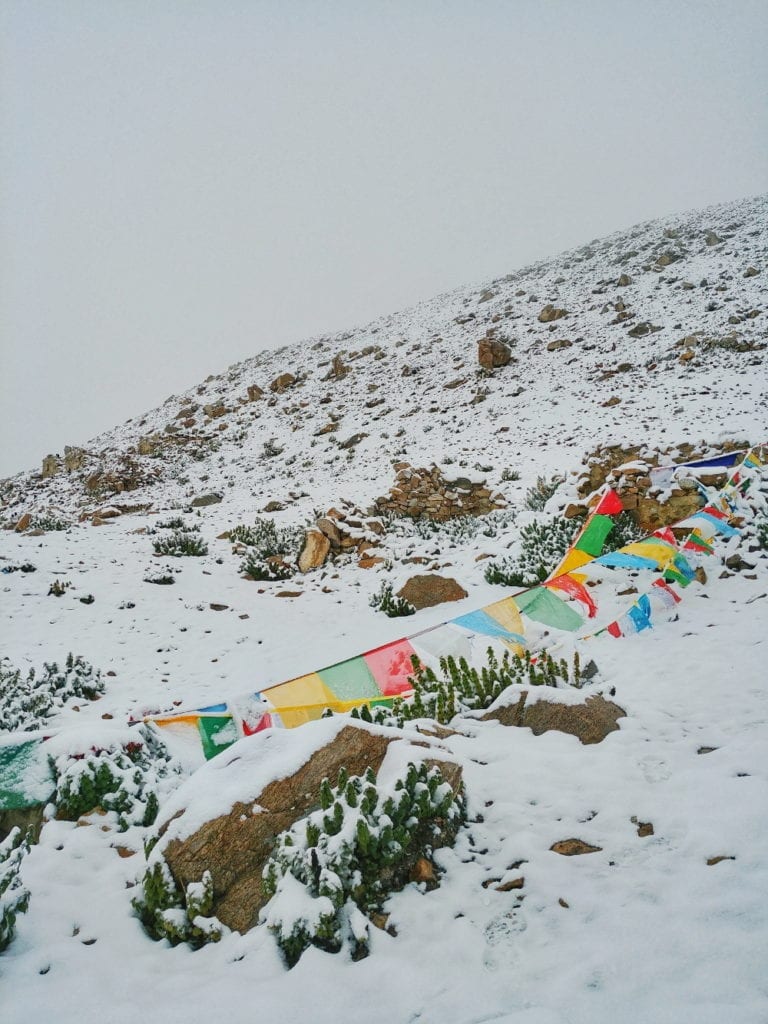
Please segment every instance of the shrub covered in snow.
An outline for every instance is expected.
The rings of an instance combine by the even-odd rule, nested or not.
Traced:
[[[292,567],[275,557],[268,560],[262,559],[256,552],[249,552],[241,564],[241,572],[256,581],[279,581],[286,580],[292,577],[294,571]]]
[[[542,511],[550,499],[564,481],[564,477],[556,475],[549,479],[542,476],[537,477],[536,484],[526,492],[524,504],[526,508],[532,511]]]
[[[484,574],[486,582],[516,587],[533,586],[546,579],[566,553],[581,525],[581,521],[557,517],[548,522],[541,522],[536,519],[521,528],[521,552],[516,558],[508,558],[489,563]]]
[[[208,544],[200,537],[195,535],[187,529],[177,529],[167,536],[161,537],[153,541],[153,547],[156,554],[174,557],[193,556],[205,556],[208,552]]]
[[[349,776],[342,768],[334,788],[326,777],[320,789],[320,808],[278,836],[275,852],[264,868],[264,888],[270,899],[260,917],[274,933],[289,968],[311,944],[334,953],[346,947],[355,959],[368,954],[369,915],[380,909],[388,895],[406,885],[417,859],[429,856],[434,847],[452,843],[465,816],[463,793],[455,794],[436,767],[409,765],[390,791],[381,791],[371,768],[362,776]]]
[[[105,691],[100,672],[82,658],[69,653],[63,669],[56,663],[45,663],[43,670],[38,676],[32,668],[25,677],[6,659],[0,659],[0,731],[26,731],[38,728],[58,710],[74,699],[85,700],[94,700]]]
[[[131,825],[150,826],[158,814],[160,781],[176,770],[166,747],[153,729],[142,725],[118,736],[102,738],[94,745],[82,742],[49,759],[55,782],[55,793],[53,797],[58,817],[73,821],[98,807],[117,813],[120,830],[124,831]]]
[[[414,615],[416,610],[405,598],[394,596],[392,584],[388,582],[384,582],[377,593],[371,596],[369,603],[372,608],[383,612],[389,617],[400,617]]]
[[[534,661],[527,650],[522,657],[505,651],[500,661],[493,649],[488,648],[486,664],[479,670],[470,666],[464,658],[442,657],[439,663],[440,673],[421,665],[416,657],[411,657],[414,673],[410,678],[414,692],[412,697],[394,699],[392,709],[381,706],[370,709],[366,706],[352,711],[352,717],[387,725],[402,727],[405,721],[423,718],[429,718],[446,725],[459,713],[487,709],[505,689],[514,684],[557,686],[561,684],[579,687],[582,682],[581,667],[578,653],[574,654],[571,665],[564,659],[556,660],[546,652],[539,653]]]
[[[228,929],[211,914],[213,899],[213,884],[210,872],[205,871],[200,882],[189,883],[183,893],[178,889],[165,861],[160,858],[146,871],[142,884],[142,895],[133,901],[133,906],[148,933],[155,939],[166,939],[174,945],[184,942],[196,949],[210,942],[218,942]]]
[[[304,537],[304,527],[297,525],[281,527],[276,524],[273,519],[261,518],[256,520],[252,526],[238,525],[230,533],[231,543],[238,543],[255,549],[255,555],[262,560],[275,556],[281,556],[291,559],[298,558]]]
[[[22,860],[30,847],[30,833],[25,834],[18,828],[14,828],[0,844],[0,952],[7,948],[14,935],[17,916],[27,910],[29,902],[29,892],[24,886],[19,875]]]

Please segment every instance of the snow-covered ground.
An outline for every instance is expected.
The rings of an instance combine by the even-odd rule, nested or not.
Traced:
[[[538,475],[574,472],[594,446],[625,443],[662,447],[730,439],[766,440],[768,380],[765,367],[768,201],[762,197],[630,230],[484,286],[457,292],[345,334],[258,356],[90,444],[91,460],[82,471],[41,480],[33,473],[5,482],[1,515],[13,522],[25,511],[52,511],[74,525],[38,536],[0,531],[0,567],[32,561],[37,571],[1,576],[2,653],[23,670],[74,652],[110,673],[103,699],[61,712],[56,726],[124,720],[145,711],[217,701],[281,681],[486,604],[506,592],[483,581],[484,556],[515,552],[520,526],[531,519],[521,500]],[[33,898],[14,942],[0,960],[0,1018],[5,1021],[197,1021],[221,1014],[244,1023],[259,1015],[320,1024],[362,1014],[372,1022],[563,1024],[618,1021],[762,1024],[768,1017],[768,912],[761,896],[768,886],[768,692],[763,661],[768,623],[768,560],[743,551],[756,570],[719,579],[720,565],[687,591],[677,619],[633,638],[589,640],[589,653],[627,716],[602,744],[584,747],[574,737],[474,722],[446,743],[463,763],[472,820],[454,850],[440,852],[441,888],[424,895],[413,886],[389,900],[397,937],[375,932],[371,957],[358,963],[310,949],[292,972],[285,971],[272,938],[261,928],[195,953],[147,939],[129,905],[143,860],[140,835],[49,821],[22,869]],[[247,582],[222,531],[255,518],[270,500],[286,503],[278,521],[298,524],[346,498],[364,506],[391,487],[395,459],[481,476],[503,490],[513,511],[496,533],[449,546],[445,538],[388,538],[393,565],[366,570],[341,562],[283,584]],[[463,602],[389,620],[369,607],[368,598],[388,578],[396,584],[422,568],[401,561],[416,554],[460,582],[470,595]],[[212,490],[224,500],[183,516],[200,527],[210,552],[202,558],[157,558],[144,528]],[[87,473],[116,466],[126,452],[159,481],[134,491],[96,498],[83,488]],[[477,375],[476,341],[493,327],[511,342],[515,362],[489,376]],[[139,440],[192,417],[186,441],[155,456],[134,453]],[[111,501],[152,506],[94,526],[76,519]],[[572,836],[603,848],[587,856],[561,857],[548,848]],[[268,383],[285,370],[300,377],[296,387],[272,397]],[[503,893],[483,880],[524,875],[524,888]],[[325,381],[331,358],[341,352],[350,374]],[[548,325],[536,319],[547,302],[570,314]],[[628,331],[645,320],[662,329],[633,339]],[[260,401],[238,403],[254,383],[267,392]],[[206,418],[201,406],[219,402],[233,411]],[[640,838],[631,818],[653,823],[654,834]],[[171,587],[144,582],[167,571],[177,580]],[[61,597],[48,596],[54,578],[71,584]],[[636,317],[614,325],[618,300]],[[264,458],[263,445],[272,438],[282,454]],[[356,433],[368,434],[350,450],[338,445]],[[566,338],[572,346],[548,352],[547,342]],[[681,258],[653,270],[665,252]],[[520,472],[520,481],[502,481],[504,469]],[[316,434],[334,416],[337,432]],[[735,348],[716,345],[735,331]],[[177,421],[192,402],[201,408]]]

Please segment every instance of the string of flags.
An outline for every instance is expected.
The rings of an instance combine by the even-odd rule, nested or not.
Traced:
[[[391,704],[393,698],[411,694],[412,658],[422,663],[448,656],[472,661],[494,643],[517,654],[553,646],[550,632],[571,634],[578,643],[601,636],[624,637],[650,629],[658,617],[674,617],[684,591],[695,577],[699,563],[714,554],[716,542],[737,536],[736,513],[748,511],[742,504],[763,464],[757,449],[749,450],[714,499],[708,493],[706,506],[686,519],[611,552],[602,551],[622,505],[619,496],[609,489],[601,498],[554,572],[544,582],[412,635],[394,641],[341,662],[233,700],[141,718],[171,733],[181,734],[199,745],[208,760],[240,738],[274,727],[293,728],[320,717],[327,708],[340,713],[361,705]],[[31,782],[45,776],[45,755],[40,751],[45,737],[25,734],[0,745],[0,809],[27,804]],[[613,599],[623,601],[631,593],[631,603],[598,629],[592,625]],[[639,595],[633,582],[648,570],[654,577]]]
[[[602,553],[617,516],[623,509],[619,495],[607,489],[550,578],[537,585],[445,622],[344,661],[259,691],[243,701],[151,718],[161,728],[197,728],[207,758],[239,737],[272,727],[292,728],[320,717],[327,708],[340,713],[360,705],[391,704],[392,698],[410,695],[413,657],[422,663],[446,656],[470,660],[494,642],[518,654],[537,643],[536,628],[572,633],[578,642],[606,634],[618,638],[650,629],[656,617],[674,615],[683,590],[695,579],[698,559],[714,554],[714,539],[735,537],[740,531],[728,521],[741,497],[745,496],[752,482],[751,473],[764,465],[754,449],[749,451],[716,499],[685,520],[608,553]],[[607,573],[621,579],[623,574],[650,570],[658,576],[620,615],[598,629],[582,635],[584,624],[598,616],[598,602],[593,593]]]

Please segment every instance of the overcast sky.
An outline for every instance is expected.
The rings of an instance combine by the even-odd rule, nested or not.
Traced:
[[[263,0],[0,0],[0,477],[37,464],[44,454],[81,442],[256,351],[361,323],[458,285],[484,280],[644,219],[763,192],[768,188],[768,8],[767,0],[626,0],[466,0],[460,3],[425,0]]]

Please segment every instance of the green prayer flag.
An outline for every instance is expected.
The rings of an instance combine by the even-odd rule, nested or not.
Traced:
[[[372,674],[365,659],[359,656],[321,670],[317,673],[323,682],[340,701],[356,700],[361,698],[382,697],[381,691]]]
[[[230,716],[218,716],[208,715],[199,717],[197,723],[206,760],[209,760],[233,744],[238,738],[237,729],[233,720]]]
[[[54,791],[54,784],[47,756],[44,751],[42,739],[34,739],[25,742],[0,745],[0,811],[22,809],[47,803]]]
[[[595,558],[601,554],[605,540],[613,527],[613,521],[611,517],[600,514],[595,514],[588,521],[582,533],[576,541],[573,547]]]
[[[583,625],[584,619],[576,611],[547,588],[541,587],[514,596],[514,600],[520,611],[535,621],[552,627],[569,631],[575,631]]]

